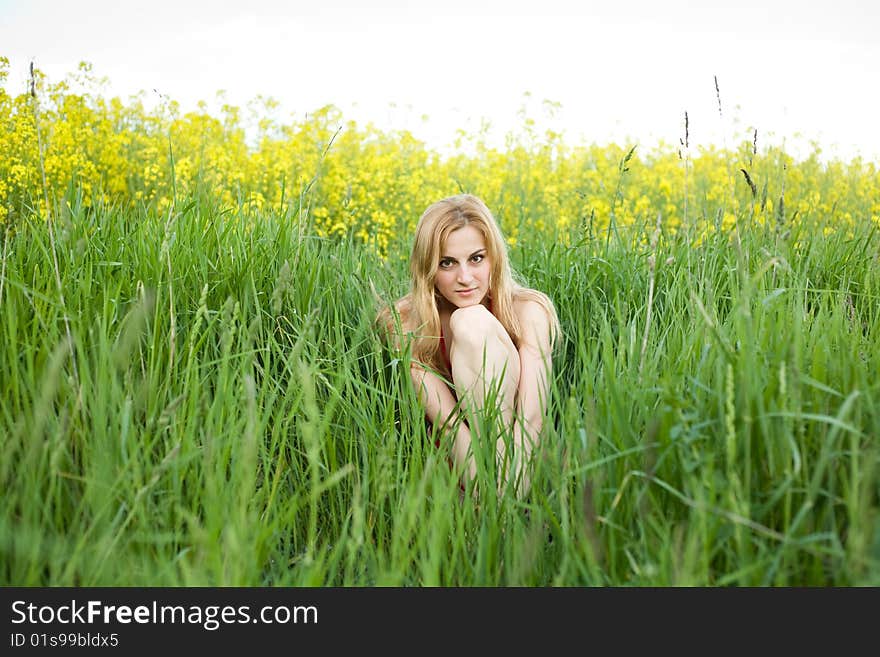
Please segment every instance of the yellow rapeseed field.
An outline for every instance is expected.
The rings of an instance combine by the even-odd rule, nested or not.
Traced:
[[[209,115],[204,104],[195,112],[183,113],[171,99],[148,111],[141,96],[126,101],[104,97],[88,63],[59,83],[50,83],[39,70],[34,73],[34,93],[8,93],[8,59],[0,57],[0,222],[15,224],[16,217],[30,212],[45,213],[46,198],[53,207],[75,199],[84,206],[142,204],[162,213],[176,200],[198,195],[238,218],[254,212],[294,212],[308,218],[318,236],[352,237],[387,255],[394,241],[410,234],[422,209],[435,199],[464,189],[481,195],[497,213],[512,245],[523,235],[542,236],[568,243],[615,228],[661,226],[666,234],[684,231],[696,243],[711,231],[760,226],[783,232],[800,222],[813,221],[818,231],[847,230],[857,222],[880,222],[880,175],[876,163],[859,160],[822,162],[818,149],[805,160],[795,161],[778,147],[762,147],[746,137],[736,149],[686,148],[684,144],[669,145],[646,152],[619,145],[569,146],[557,132],[538,133],[531,120],[500,149],[487,147],[478,135],[462,135],[469,143],[468,153],[443,158],[405,131],[391,133],[346,121],[333,105],[311,112],[306,119],[283,125],[264,117],[249,138],[239,108],[224,105],[220,117]],[[644,239],[649,230],[634,231]]]

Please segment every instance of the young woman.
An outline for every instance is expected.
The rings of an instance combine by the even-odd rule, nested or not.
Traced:
[[[403,336],[411,335],[411,378],[429,421],[452,438],[452,458],[469,482],[476,477],[477,469],[471,443],[477,439],[475,417],[492,400],[504,425],[495,439],[500,493],[509,482],[520,497],[531,487],[527,464],[541,433],[547,402],[552,347],[560,329],[554,306],[546,294],[518,285],[514,280],[500,227],[483,201],[467,193],[443,199],[428,207],[418,222],[410,261],[411,291],[393,305],[401,320],[396,331],[390,308],[380,313],[380,320],[398,339],[394,342],[401,347]],[[511,436],[512,454],[507,453],[504,432]]]

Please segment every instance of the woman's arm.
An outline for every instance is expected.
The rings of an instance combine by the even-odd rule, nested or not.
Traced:
[[[548,402],[548,383],[552,368],[550,319],[542,306],[535,301],[527,301],[522,306],[520,317],[522,333],[519,350],[520,362],[520,381],[516,398],[516,409],[513,430],[515,459],[514,470],[514,481],[518,481],[517,489],[518,495],[524,495],[530,487],[530,480],[526,469],[542,428]]]
[[[455,398],[446,383],[436,374],[413,362],[410,369],[413,383],[418,397],[425,409],[426,415],[433,425],[443,427],[444,434],[449,435],[451,431],[455,432],[452,447],[453,460],[460,467],[464,467],[469,482],[476,477],[476,466],[474,456],[470,453],[471,435],[468,427],[460,416]]]

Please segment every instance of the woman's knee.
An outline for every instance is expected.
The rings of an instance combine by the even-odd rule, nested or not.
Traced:
[[[512,341],[504,328],[483,304],[456,309],[452,314],[449,323],[451,338],[459,347],[470,346],[481,350],[488,340],[497,339],[503,344],[513,347]]]
[[[450,330],[452,337],[450,352],[454,367],[456,363],[470,363],[469,367],[473,368],[484,359],[489,359],[493,364],[493,369],[497,371],[502,362],[508,379],[514,384],[518,383],[519,371],[519,355],[509,335],[497,319],[482,306],[461,308],[454,312],[450,320]]]

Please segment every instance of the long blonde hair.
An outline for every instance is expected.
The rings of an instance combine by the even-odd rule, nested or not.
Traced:
[[[474,226],[483,235],[491,267],[489,278],[489,295],[493,314],[507,331],[515,345],[519,346],[521,335],[520,323],[514,311],[514,301],[525,299],[534,300],[546,310],[551,324],[551,340],[555,341],[560,331],[558,319],[553,303],[544,293],[518,285],[511,269],[506,245],[497,221],[481,199],[471,194],[462,194],[438,200],[427,208],[417,224],[410,261],[411,291],[395,303],[394,308],[400,315],[401,327],[405,333],[413,332],[412,359],[439,371],[449,373],[440,355],[439,340],[441,328],[437,302],[438,298],[434,283],[443,246],[452,232],[468,225]],[[384,308],[379,314],[379,322],[394,335],[391,308]]]

